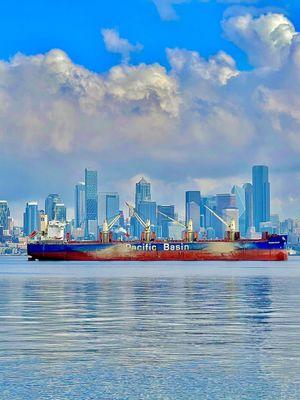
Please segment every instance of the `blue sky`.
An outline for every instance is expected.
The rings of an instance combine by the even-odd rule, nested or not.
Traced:
[[[256,163],[270,165],[272,189],[272,211],[285,216],[299,215],[300,189],[300,5],[298,0],[112,0],[108,2],[92,0],[11,0],[0,3],[0,167],[3,172],[0,198],[7,199],[20,222],[25,201],[43,201],[49,192],[59,192],[70,210],[73,205],[73,187],[83,176],[84,166],[98,168],[100,177],[100,191],[119,191],[123,200],[132,198],[135,181],[144,175],[153,182],[153,197],[160,203],[174,203],[183,210],[184,190],[200,190],[204,195],[230,191],[233,184],[243,184],[251,179],[251,166]]]
[[[179,47],[197,51],[202,55],[206,57],[222,49],[235,58],[239,67],[245,69],[249,68],[245,54],[224,37],[220,23],[229,4],[216,3],[215,1],[202,2],[196,0],[174,5],[178,18],[174,20],[168,21],[161,19],[154,4],[151,0],[112,0],[108,1],[90,0],[11,0],[0,3],[0,34],[2,38],[0,49],[0,58],[7,60],[17,52],[21,52],[29,55],[46,52],[53,48],[59,48],[67,52],[73,61],[95,71],[105,71],[119,61],[119,56],[106,51],[100,33],[101,28],[117,28],[121,36],[127,38],[131,42],[141,42],[144,47],[143,51],[133,56],[132,63],[144,62],[149,63],[158,62],[168,67],[165,52],[166,47]],[[298,29],[300,26],[300,5],[298,0],[274,0],[272,1],[258,1],[253,6],[275,10],[285,13]]]

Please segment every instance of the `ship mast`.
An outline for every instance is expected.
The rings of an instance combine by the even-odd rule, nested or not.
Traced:
[[[102,242],[104,243],[108,243],[110,240],[109,235],[110,237],[110,230],[119,219],[120,218],[120,214],[118,214],[109,222],[109,224],[107,219],[104,220],[102,227]]]

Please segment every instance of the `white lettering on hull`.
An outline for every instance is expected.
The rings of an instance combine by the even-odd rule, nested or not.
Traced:
[[[133,244],[127,243],[126,246],[127,250],[141,251],[184,251],[189,250],[189,246],[188,244],[180,243],[173,243],[175,244],[167,243],[163,243],[161,247],[156,244],[149,243]]]

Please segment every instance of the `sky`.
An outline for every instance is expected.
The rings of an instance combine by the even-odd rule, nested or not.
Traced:
[[[0,3],[0,162],[1,174],[0,197],[9,201],[16,220],[20,222],[25,201],[38,200],[41,208],[48,193],[59,192],[69,209],[73,207],[74,185],[84,177],[84,167],[99,169],[99,191],[120,191],[122,201],[133,199],[135,181],[143,175],[153,183],[153,198],[162,204],[175,203],[182,211],[185,190],[201,190],[203,195],[230,191],[233,184],[241,184],[251,180],[251,165],[256,164],[269,164],[272,196],[272,211],[284,217],[300,217],[300,34],[300,3],[295,0],[134,0],[101,2],[94,0],[12,0]]]

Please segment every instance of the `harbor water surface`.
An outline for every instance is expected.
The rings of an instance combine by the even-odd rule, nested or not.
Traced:
[[[74,400],[101,399],[105,400],[184,399],[300,399],[300,258],[292,257],[288,262],[278,263],[249,262],[245,263],[208,262],[204,263],[129,263],[27,262],[26,258],[2,256],[0,260],[0,398],[4,400]]]

